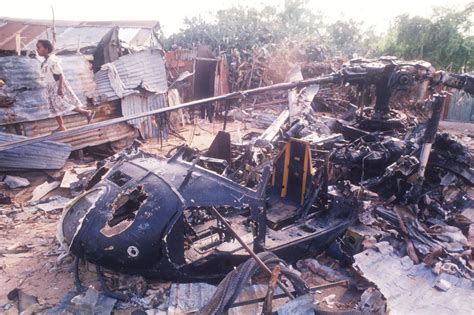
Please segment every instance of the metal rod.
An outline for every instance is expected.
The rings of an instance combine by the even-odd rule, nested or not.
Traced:
[[[269,268],[255,253],[240,237],[232,228],[230,225],[220,213],[213,207],[210,207],[211,211],[233,235],[246,251],[255,259],[262,269],[263,269],[271,276],[273,275],[272,271]],[[282,282],[278,279],[277,282],[278,286],[282,289],[285,294],[292,299],[294,299],[293,295]]]
[[[229,106],[226,101],[225,103],[225,111],[224,118],[223,131],[225,131],[226,130],[228,118]]]
[[[420,156],[420,165],[418,175],[421,178],[423,178],[429,158],[431,150],[432,145],[435,140],[444,103],[446,96],[442,94],[434,94],[432,102],[432,114],[427,122],[423,140],[424,142]]]
[[[277,284],[277,280],[279,279],[280,271],[280,267],[278,264],[273,270],[273,272],[269,282],[269,284],[267,292],[262,309],[262,313],[265,315],[271,315],[273,312],[272,308],[273,304],[274,291]]]
[[[218,96],[211,97],[162,108],[147,112],[139,113],[125,117],[121,117],[95,123],[59,132],[53,134],[33,137],[23,140],[5,143],[0,145],[0,151],[2,151],[25,145],[31,144],[44,141],[51,141],[60,139],[66,137],[74,136],[85,132],[102,128],[119,123],[152,115],[173,111],[180,109],[211,102],[235,98],[243,98],[252,95],[275,90],[285,90],[317,84],[334,83],[339,82],[340,78],[335,76],[327,76],[325,77],[321,77],[299,81],[281,83],[273,85],[251,89],[244,91],[233,92]]]
[[[79,269],[80,259],[77,255],[75,258],[74,265],[74,283],[76,288],[76,292],[81,293],[85,291],[85,289],[82,285],[80,278],[80,271]]]

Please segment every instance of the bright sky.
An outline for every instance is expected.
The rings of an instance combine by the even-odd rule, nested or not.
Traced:
[[[172,0],[161,1],[157,0],[131,0],[126,1],[112,0],[34,0],[9,1],[3,0],[0,16],[20,18],[51,19],[51,4],[54,8],[56,19],[61,20],[155,20],[159,21],[166,36],[178,31],[182,26],[184,17],[200,15],[205,18],[210,12],[231,7],[234,5],[251,6],[273,5],[277,6],[281,4],[283,0]],[[448,6],[456,8],[462,8],[472,0],[364,0],[308,0],[308,6],[313,9],[322,11],[329,21],[336,20],[344,17],[364,21],[366,26],[374,25],[378,31],[384,30],[395,16],[404,13],[426,16],[430,14],[432,6]]]

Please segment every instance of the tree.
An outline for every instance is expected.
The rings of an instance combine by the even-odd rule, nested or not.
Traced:
[[[350,19],[348,20],[339,20],[327,26],[327,29],[326,29],[330,43],[329,47],[333,52],[335,54],[351,57],[356,53],[360,53],[362,49],[362,41],[363,33],[361,30],[361,23]]]
[[[192,47],[198,45],[210,45],[213,49],[226,52],[229,56],[235,51],[239,51],[239,55],[246,55],[249,59],[256,51],[270,47],[276,49],[284,43],[293,42],[300,46],[312,60],[319,60],[322,50],[330,54],[350,58],[356,55],[367,57],[376,57],[382,55],[392,55],[405,59],[424,59],[432,63],[437,67],[457,71],[465,71],[474,70],[474,38],[472,28],[473,3],[462,10],[443,8],[435,9],[430,18],[406,15],[397,16],[384,36],[377,36],[372,28],[366,29],[361,21],[342,19],[330,24],[324,24],[322,13],[309,11],[305,0],[285,0],[280,8],[273,6],[268,6],[261,9],[243,7],[239,6],[216,12],[210,22],[199,17],[186,18],[184,27],[180,32],[164,39],[165,48],[170,49],[173,44],[183,47]]]
[[[165,48],[169,48],[173,45],[185,47],[190,47],[201,44],[209,45],[215,49],[219,48],[225,52],[233,48],[249,50],[272,43],[276,44],[285,39],[297,40],[306,37],[312,37],[316,42],[319,38],[318,30],[323,24],[321,15],[312,12],[306,8],[306,2],[302,0],[286,0],[281,10],[268,6],[261,9],[249,8],[239,6],[224,10],[217,11],[215,15],[215,21],[208,22],[198,17],[186,18],[184,22],[185,26],[180,32],[165,39]]]
[[[469,35],[472,25],[471,18],[474,7],[466,8],[468,9],[458,11],[446,8],[438,8],[429,19],[416,16],[412,17],[406,14],[398,16],[387,34],[385,43],[382,50],[384,53],[401,57],[405,59],[424,59],[431,62],[437,67],[457,71],[465,71],[472,70],[474,66],[474,40],[473,36]]]

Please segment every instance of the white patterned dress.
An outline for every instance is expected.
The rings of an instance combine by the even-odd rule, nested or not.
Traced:
[[[41,64],[41,69],[45,80],[49,105],[51,112],[56,116],[58,116],[71,111],[78,107],[83,107],[83,105],[74,92],[67,80],[63,77],[64,81],[63,92],[62,96],[58,95],[59,79],[59,75],[63,74],[59,59],[56,55],[52,54]]]

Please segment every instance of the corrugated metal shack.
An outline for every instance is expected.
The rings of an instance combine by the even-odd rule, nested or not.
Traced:
[[[207,46],[199,46],[193,49],[182,49],[180,48],[167,52],[165,56],[169,73],[170,81],[174,81],[181,75],[188,71],[194,75],[173,86],[179,90],[182,101],[186,102],[197,99],[225,94],[230,92],[229,75],[229,66],[225,54],[220,54],[216,57],[213,51]],[[224,106],[222,102],[216,102],[217,111]]]
[[[452,95],[448,98],[447,103],[448,107],[445,111],[445,119],[450,121],[469,122],[474,122],[474,98],[468,94],[464,92],[458,91],[451,91]]]
[[[30,52],[34,50],[38,39],[56,39],[55,52],[60,59],[66,78],[81,101],[96,112],[94,122],[102,121],[167,106],[167,76],[161,46],[156,35],[159,26],[158,22],[148,21],[81,22],[55,21],[54,33],[49,21],[6,19],[0,18],[0,131],[31,137],[49,134],[58,126],[48,107],[43,79],[40,72],[40,59],[36,57],[32,58]],[[159,136],[160,125],[155,116],[85,132],[75,137],[66,137],[60,141],[69,145],[75,150],[137,136],[137,127],[145,139]],[[63,117],[68,129],[87,124],[85,117],[74,112]]]
[[[121,110],[124,117],[137,113],[149,111],[167,106],[167,79],[164,61],[160,50],[156,49],[149,49],[137,53],[124,56],[113,62],[103,66],[101,70],[96,73],[95,80],[97,82],[96,99],[100,101],[107,102],[121,99]],[[139,129],[143,138],[147,139],[159,137],[164,130],[160,130],[159,117],[147,117],[129,121],[129,123]]]

